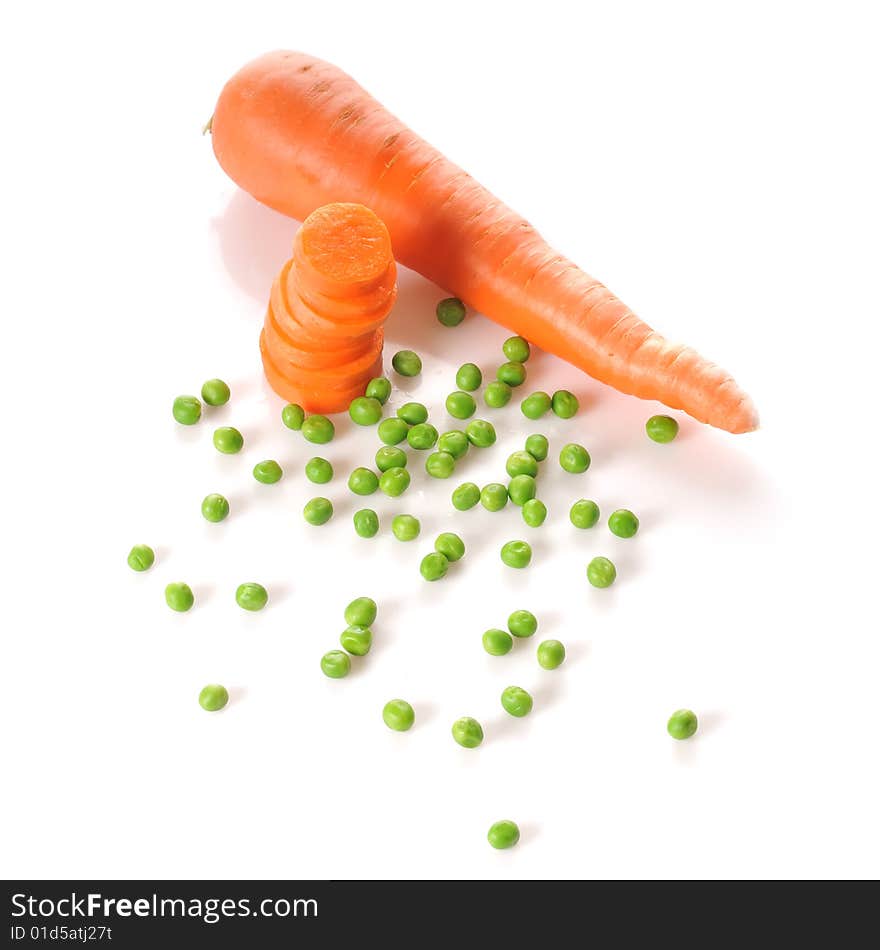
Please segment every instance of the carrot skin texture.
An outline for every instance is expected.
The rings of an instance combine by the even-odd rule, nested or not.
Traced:
[[[465,301],[468,305],[618,390],[686,411],[700,421],[737,433],[756,429],[759,418],[750,399],[725,372],[687,347],[673,345],[641,321],[608,289],[551,248],[527,222],[392,115],[339,68],[303,53],[277,50],[247,64],[223,88],[212,121],[212,144],[219,163],[234,181],[263,204],[299,220],[329,202],[358,202],[372,209],[387,225],[396,258]]]

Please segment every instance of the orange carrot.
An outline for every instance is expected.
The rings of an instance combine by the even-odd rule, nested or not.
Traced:
[[[212,120],[213,149],[223,169],[244,189],[271,208],[301,220],[319,206],[336,201],[365,203],[386,223],[397,258],[496,321],[623,392],[683,409],[699,420],[736,433],[755,429],[759,421],[753,403],[728,374],[686,346],[674,345],[647,326],[601,284],[548,246],[533,227],[383,108],[351,78],[332,65],[302,53],[281,51],[267,54],[244,67],[224,86]],[[328,267],[318,282],[330,288],[337,275]],[[378,279],[366,260],[362,280],[367,284]]]
[[[381,372],[384,335],[382,327],[396,296],[396,270],[387,229],[373,212],[359,204],[337,203],[321,207],[308,216],[296,236],[292,256],[274,282],[260,340],[261,355],[267,380],[280,396],[313,412],[337,412],[345,409],[356,395],[362,395],[368,381]]]

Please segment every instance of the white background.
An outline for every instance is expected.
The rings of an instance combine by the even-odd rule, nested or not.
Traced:
[[[876,9],[874,3],[372,3],[20,4],[6,13],[2,40],[3,131],[2,166],[2,613],[3,875],[21,877],[533,877],[876,876],[879,871],[877,540],[878,171]],[[343,422],[327,454],[341,474],[330,488],[338,514],[323,530],[306,527],[299,511],[314,490],[301,471],[314,449],[279,423],[280,402],[262,381],[256,341],[272,277],[284,261],[296,226],[236,191],[200,133],[225,79],[255,54],[285,45],[329,58],[536,224],[552,243],[609,285],[649,322],[728,367],[759,404],[763,429],[738,438],[683,420],[681,439],[668,447],[648,442],[642,424],[658,407],[618,395],[543,353],[530,361],[527,389],[572,387],[584,406],[576,420],[525,423],[516,406],[489,413],[501,436],[494,450],[469,455],[454,480],[495,481],[528,431],[585,443],[594,457],[589,474],[570,477],[548,460],[538,483],[552,515],[541,531],[524,528],[518,511],[454,513],[446,484],[419,474],[402,500],[377,499],[385,527],[373,542],[355,538],[344,475],[372,458],[377,437]],[[492,372],[507,333],[476,314],[454,331],[433,321],[440,290],[405,272],[386,350],[417,348],[426,371],[392,398],[427,401],[442,429],[455,366],[470,358]],[[362,593],[379,600],[374,650],[347,681],[327,681],[317,662],[336,642],[346,601]],[[637,511],[643,528],[631,542],[570,527],[566,509],[579,496]],[[189,431],[171,421],[171,399],[217,374],[231,382],[233,401]],[[540,635],[500,660],[483,654],[479,635],[521,606],[539,615]],[[424,584],[417,563],[443,529],[460,530],[469,553],[441,584]],[[400,695],[415,705],[417,726],[395,735],[380,722],[382,703]],[[497,697],[512,682],[534,692],[535,712],[524,722],[505,716]],[[521,846],[496,854],[484,841],[488,824],[504,816],[521,823]],[[583,567],[598,552],[617,561],[620,581],[608,591],[590,589]],[[266,584],[271,606],[256,616],[237,609],[232,592],[243,579]],[[513,573],[497,557],[502,541],[527,535],[535,549],[531,568]],[[457,748],[448,731],[461,714],[481,719],[487,740],[476,752]],[[676,744],[664,731],[669,713],[690,706],[703,723],[695,740]],[[564,640],[570,657],[557,673],[538,669],[533,650],[543,636]],[[218,422],[238,425],[247,442],[240,457],[219,457],[210,440]],[[423,537],[407,546],[390,537],[388,516],[402,509],[422,517]],[[194,586],[197,608],[179,616],[164,607],[163,585],[179,578]],[[228,493],[234,512],[223,526],[205,524],[198,505],[208,491]],[[211,681],[226,683],[234,698],[220,715],[204,714],[195,697]],[[142,540],[157,548],[155,569],[136,576],[124,564],[129,546]],[[249,469],[268,456],[281,461],[287,477],[274,488],[255,484]]]

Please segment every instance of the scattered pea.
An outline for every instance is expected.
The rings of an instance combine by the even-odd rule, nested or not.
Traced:
[[[467,482],[458,486],[452,493],[452,503],[455,508],[460,511],[470,510],[481,500],[481,493],[479,488],[474,482]]]
[[[537,490],[537,486],[534,477],[524,474],[513,476],[508,485],[508,494],[510,499],[513,504],[521,507],[527,502],[535,498]]]
[[[463,541],[457,534],[450,532],[446,532],[439,534],[435,541],[435,550],[445,556],[449,562],[455,562],[461,559],[465,553],[465,546]]]
[[[547,457],[549,450],[549,443],[547,438],[541,434],[535,434],[528,437],[525,444],[525,450],[535,458],[539,462],[544,461]]]
[[[343,678],[349,674],[351,667],[351,661],[348,654],[340,650],[332,650],[325,654],[321,659],[320,663],[322,672],[328,677],[336,679]]]
[[[537,652],[537,660],[540,666],[547,670],[555,670],[564,662],[566,653],[564,645],[558,640],[553,639],[544,641],[538,645]]]
[[[507,621],[508,629],[513,636],[520,638],[527,638],[533,636],[538,627],[538,623],[537,619],[533,613],[524,609],[520,609],[511,613]]]
[[[497,379],[512,387],[516,387],[524,383],[527,375],[526,370],[523,364],[519,362],[506,362],[499,367],[497,371]]]
[[[489,447],[495,443],[497,436],[493,425],[487,421],[479,419],[475,419],[470,422],[466,428],[466,434],[468,439],[471,444],[481,448]]]
[[[307,461],[305,468],[305,475],[310,482],[317,484],[326,484],[332,480],[334,472],[332,465],[329,461],[321,457],[313,457]]]
[[[347,605],[344,612],[344,617],[346,624],[350,626],[371,627],[378,615],[378,607],[376,603],[372,598],[365,596],[361,596],[356,598]]]
[[[212,523],[218,523],[223,521],[228,516],[230,508],[228,500],[220,494],[213,493],[206,496],[201,503],[201,513],[205,520]]]
[[[575,474],[579,474],[584,472],[589,468],[591,461],[589,454],[583,446],[573,443],[569,443],[562,448],[559,459],[561,467],[567,472]]]
[[[480,386],[482,382],[482,373],[478,366],[472,363],[464,363],[458,370],[456,374],[456,384],[460,390],[472,392],[477,390]]]
[[[200,692],[198,698],[199,705],[206,711],[213,712],[221,710],[228,702],[229,697],[227,689],[223,686],[219,684],[208,684]]]
[[[523,414],[526,418],[533,420],[537,420],[546,414],[551,408],[552,404],[551,397],[545,391],[536,391],[523,399],[520,407]]]
[[[368,626],[350,625],[344,630],[340,636],[340,645],[350,654],[356,656],[365,656],[369,651],[372,644],[372,632]]]
[[[481,503],[485,509],[492,512],[496,512],[501,510],[506,506],[508,499],[508,490],[503,484],[497,483],[491,483],[484,486],[480,494],[480,499]]]
[[[350,475],[348,481],[348,488],[355,494],[362,496],[373,494],[379,488],[379,478],[373,471],[364,467],[358,467],[353,470]]]
[[[552,410],[559,418],[566,419],[570,419],[578,412],[579,406],[579,402],[576,396],[568,390],[558,390],[553,394],[552,401]]]
[[[503,563],[509,567],[519,569],[526,568],[530,563],[532,554],[531,547],[526,541],[514,540],[506,543],[502,546],[500,555]]]
[[[408,459],[406,453],[402,450],[396,447],[388,446],[382,446],[377,451],[375,457],[375,462],[377,467],[380,472],[384,472],[391,468],[400,467],[406,467]]]
[[[473,415],[476,409],[476,404],[474,398],[469,393],[461,391],[456,391],[449,394],[446,399],[445,403],[447,411],[453,417],[461,420],[469,418]]]
[[[490,828],[487,835],[488,842],[493,848],[501,850],[510,848],[516,845],[520,838],[520,832],[518,827],[515,822],[508,820],[501,820],[493,824]]]
[[[452,734],[455,741],[464,748],[471,749],[478,747],[482,742],[484,737],[482,727],[478,721],[470,717],[462,717],[454,722],[452,728]]]
[[[174,582],[168,584],[165,589],[165,599],[168,607],[177,612],[185,612],[191,609],[194,603],[194,596],[192,590],[186,583],[180,582]]]
[[[379,487],[382,493],[389,497],[398,497],[406,491],[410,484],[411,478],[406,468],[400,467],[393,467],[383,472],[379,479]]]
[[[333,506],[329,499],[322,497],[317,497],[308,501],[304,507],[303,512],[303,516],[308,523],[314,526],[319,526],[323,525],[329,521],[333,514]]]
[[[697,717],[691,710],[685,709],[680,709],[672,714],[667,724],[667,730],[670,736],[678,740],[684,740],[690,738],[696,733],[698,726],[698,721]]]
[[[362,426],[371,426],[377,424],[382,417],[382,402],[373,397],[365,396],[361,396],[352,400],[349,407],[349,413],[350,417],[355,424]]]
[[[508,475],[512,477],[519,475],[526,475],[534,477],[538,475],[538,467],[537,460],[529,452],[519,450],[511,454],[508,458],[506,464],[506,470]]]
[[[524,717],[530,713],[533,707],[533,700],[530,694],[525,690],[516,686],[509,686],[502,691],[501,698],[501,704],[505,711],[515,717],[520,718]]]
[[[420,564],[420,573],[426,581],[435,581],[444,577],[448,570],[449,561],[444,554],[435,551],[425,555]]]
[[[505,356],[509,361],[520,363],[526,363],[530,356],[530,346],[528,342],[520,336],[513,336],[505,340],[502,345],[502,349]]]
[[[363,538],[372,538],[378,533],[379,527],[379,519],[377,513],[371,509],[360,509],[354,513],[353,520],[355,530],[358,535]]]
[[[486,385],[483,397],[485,404],[490,408],[503,408],[509,403],[512,396],[512,389],[507,383],[500,380],[495,380]]]
[[[412,426],[407,435],[407,441],[412,448],[419,450],[427,450],[434,446],[438,438],[438,433],[436,428],[431,424],[426,422]]]
[[[392,387],[390,380],[384,377],[377,377],[368,382],[365,392],[366,397],[375,399],[384,405],[391,395]]]
[[[415,714],[412,706],[407,702],[401,699],[395,699],[386,703],[383,709],[382,716],[385,724],[394,731],[402,732],[407,731],[413,726],[415,719]]]
[[[173,418],[180,424],[185,425],[194,425],[200,420],[201,414],[201,403],[196,396],[183,395],[175,398],[173,402],[172,411]]]
[[[235,593],[235,599],[237,604],[243,609],[253,612],[261,610],[265,607],[268,601],[268,593],[262,585],[252,582],[247,582],[238,586]]]
[[[397,409],[397,416],[410,425],[415,425],[426,422],[428,418],[428,410],[423,404],[416,402],[407,402]]]
[[[392,521],[392,531],[394,535],[399,541],[408,542],[417,538],[420,532],[420,521],[412,515],[406,514],[395,515]]]
[[[465,433],[460,430],[451,430],[439,436],[437,444],[438,451],[445,452],[451,455],[457,460],[464,456],[469,449],[470,444]]]
[[[522,516],[526,525],[530,527],[540,527],[546,519],[547,513],[547,509],[545,504],[537,498],[532,498],[524,503],[522,507]]]
[[[594,587],[601,588],[607,588],[616,580],[616,569],[613,563],[608,559],[602,556],[592,558],[587,567],[587,576],[589,581]]]
[[[236,428],[230,427],[220,427],[215,430],[213,434],[213,443],[216,449],[223,454],[237,454],[242,448],[244,444],[244,440],[242,435]]]
[[[153,564],[155,560],[155,555],[153,550],[150,546],[143,544],[136,544],[131,549],[128,555],[127,560],[128,566],[133,570],[137,572],[143,572],[148,570]]]
[[[335,427],[331,420],[322,415],[313,415],[304,420],[301,429],[304,438],[309,442],[315,444],[325,444],[330,442],[334,438],[335,432]]]
[[[208,380],[204,383],[201,389],[201,396],[203,401],[208,405],[214,407],[222,406],[228,402],[231,394],[229,386],[222,380],[218,378]]]
[[[626,509],[620,509],[613,512],[609,517],[608,522],[608,526],[611,532],[618,537],[626,539],[631,538],[637,533],[639,526],[639,519],[634,513]]]
[[[489,654],[493,656],[503,656],[510,652],[513,647],[513,640],[510,634],[505,631],[493,628],[484,632],[482,636],[482,642],[484,650]]]
[[[282,410],[281,416],[283,424],[288,428],[295,431],[301,430],[305,416],[305,412],[300,405],[291,403],[285,406]]]
[[[396,445],[405,440],[410,426],[402,419],[393,417],[384,419],[378,426],[377,433],[381,441],[387,445]]]
[[[465,318],[466,312],[465,307],[461,300],[455,297],[451,297],[440,301],[436,307],[436,315],[439,322],[446,327],[454,327],[460,325]]]
[[[281,480],[284,471],[276,460],[265,460],[256,464],[253,469],[253,477],[259,482],[263,484],[274,484]]]
[[[425,467],[428,474],[435,478],[439,478],[444,479],[449,477],[454,473],[455,467],[455,459],[451,454],[444,452],[433,452],[426,460]]]
[[[679,424],[674,418],[664,415],[655,415],[648,419],[646,423],[646,432],[649,438],[658,443],[664,444],[673,441],[676,437],[679,431]]]
[[[570,520],[573,525],[580,529],[588,529],[593,527],[598,521],[600,514],[598,506],[593,500],[582,499],[575,502],[570,509]]]
[[[392,361],[392,365],[395,371],[400,375],[406,377],[415,377],[422,371],[422,362],[419,356],[414,351],[408,350],[401,350],[394,354]]]

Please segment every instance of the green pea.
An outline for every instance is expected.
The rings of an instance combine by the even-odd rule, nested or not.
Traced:
[[[673,441],[676,437],[679,431],[679,424],[674,418],[664,415],[655,415],[648,419],[646,423],[646,432],[649,438],[658,443],[664,444]]]
[[[497,379],[512,387],[516,387],[524,383],[527,375],[526,370],[523,364],[518,362],[508,362],[501,365],[497,371]]]
[[[436,428],[431,424],[426,422],[414,425],[407,434],[407,441],[412,448],[419,450],[427,450],[434,446],[438,438],[438,433]]]
[[[268,593],[262,585],[252,582],[240,584],[236,590],[235,599],[237,604],[243,609],[253,612],[261,610],[265,607],[268,601]]]
[[[213,493],[206,496],[201,503],[201,512],[205,520],[212,523],[218,523],[223,521],[228,516],[230,508],[228,500],[223,496],[217,493]]]
[[[512,568],[521,569],[525,568],[530,564],[532,553],[530,545],[526,541],[515,540],[506,543],[502,546],[500,554],[502,562],[507,566]]]
[[[534,457],[536,461],[540,462],[546,460],[549,450],[549,443],[547,438],[541,434],[535,434],[528,437],[525,444],[525,450]]]
[[[452,455],[456,461],[465,455],[469,449],[470,444],[465,433],[460,430],[451,430],[439,436],[437,444],[438,450]]]
[[[236,429],[232,427],[220,427],[215,430],[213,434],[213,443],[216,449],[223,454],[236,454],[243,448],[244,442],[242,434]]]
[[[479,419],[475,419],[470,422],[466,428],[466,434],[468,439],[471,444],[481,448],[489,447],[495,443],[497,436],[493,425],[487,421]]]
[[[581,499],[573,504],[570,510],[570,520],[573,525],[580,529],[588,529],[593,527],[598,521],[600,514],[598,506],[593,500]]]
[[[355,494],[362,496],[373,494],[379,488],[379,478],[373,471],[364,467],[358,467],[351,472],[348,481],[348,488]]]
[[[378,426],[377,433],[381,441],[387,445],[396,445],[405,440],[410,427],[402,418],[385,418]]]
[[[461,390],[472,392],[477,390],[480,386],[482,382],[482,372],[476,364],[472,363],[464,363],[458,370],[456,374],[456,385]]]
[[[509,361],[520,363],[524,363],[530,358],[530,346],[528,342],[520,336],[513,336],[505,340],[502,345],[502,349],[505,356]]]
[[[213,407],[222,406],[228,402],[231,394],[229,386],[222,380],[218,378],[208,380],[204,383],[201,389],[201,396],[203,401],[208,405]]]
[[[525,451],[514,451],[508,458],[506,464],[506,470],[508,475],[512,477],[520,475],[527,475],[533,477],[537,476],[538,472],[538,464],[536,459],[529,453]]]
[[[503,408],[509,403],[512,396],[512,389],[508,384],[499,380],[488,383],[485,389],[483,396],[485,404],[490,408]]]
[[[191,609],[194,603],[194,596],[192,590],[186,583],[180,582],[174,582],[168,584],[165,589],[165,599],[168,607],[177,612],[185,612]]]
[[[391,395],[392,387],[390,380],[384,377],[380,377],[370,380],[366,387],[365,394],[366,397],[375,399],[384,405]]]
[[[537,631],[538,625],[537,619],[533,613],[524,609],[520,609],[513,612],[509,617],[507,623],[510,633],[514,636],[520,638],[527,638],[532,636]]]
[[[537,652],[537,660],[540,666],[547,670],[555,670],[564,662],[566,653],[564,645],[558,640],[553,639],[544,641],[538,645]]]
[[[263,484],[274,484],[281,480],[284,471],[276,460],[265,460],[256,464],[253,469],[253,477],[259,482]]]
[[[520,718],[524,717],[530,713],[533,707],[533,700],[530,694],[525,690],[516,686],[509,686],[502,691],[501,698],[501,705],[509,714],[515,717]]]
[[[384,472],[391,468],[400,467],[406,467],[408,458],[405,452],[398,448],[390,446],[382,446],[376,453],[375,458],[376,466],[380,472]]]
[[[575,474],[579,474],[584,472],[589,468],[591,461],[589,454],[582,445],[571,443],[564,446],[561,451],[559,460],[562,468],[567,472]]]
[[[399,514],[394,517],[392,521],[392,531],[394,535],[399,541],[408,542],[416,539],[420,532],[420,523],[418,519],[408,514]]]
[[[319,526],[323,525],[329,521],[333,514],[333,506],[329,499],[322,497],[317,497],[308,501],[304,507],[303,512],[303,516],[308,523],[314,526]]]
[[[532,498],[524,503],[522,507],[522,516],[526,525],[530,527],[540,527],[546,519],[547,513],[547,509],[545,504],[537,498]]]
[[[143,544],[136,544],[131,549],[128,555],[127,560],[128,566],[133,570],[137,572],[143,572],[148,570],[153,564],[155,560],[155,555],[153,550],[150,546]]]
[[[503,656],[510,652],[513,647],[513,640],[510,634],[505,631],[493,628],[484,632],[482,636],[482,642],[485,652],[493,656]]]
[[[376,398],[365,396],[361,396],[352,400],[349,407],[349,413],[350,417],[355,424],[362,426],[369,426],[374,425],[379,422],[382,416],[382,403]]]
[[[502,510],[506,505],[509,497],[507,488],[503,485],[499,483],[491,483],[484,486],[480,494],[480,499],[481,503],[485,509],[492,512],[496,512]]]
[[[379,527],[379,519],[377,513],[371,509],[360,509],[354,513],[353,520],[355,531],[360,537],[367,538],[372,538],[378,533]]]
[[[326,484],[332,480],[334,472],[332,465],[329,461],[321,457],[313,457],[307,461],[305,468],[305,475],[310,482],[317,484]]]
[[[587,576],[589,581],[594,587],[601,588],[607,588],[616,580],[616,569],[613,563],[608,559],[601,556],[592,558],[587,567]]]
[[[535,498],[537,489],[535,478],[528,475],[523,474],[514,476],[510,481],[508,485],[508,494],[510,499],[513,504],[521,507],[527,502]]]
[[[198,698],[199,705],[206,711],[213,712],[221,710],[228,703],[229,695],[227,689],[223,686],[219,684],[208,684],[200,692]]]
[[[449,561],[444,554],[435,551],[425,555],[420,564],[420,573],[425,580],[431,582],[438,580],[444,577],[448,570]]]
[[[281,416],[283,424],[288,428],[295,431],[301,430],[305,416],[305,412],[300,405],[291,403],[285,406],[282,410]]]
[[[382,493],[389,497],[398,497],[404,493],[410,485],[411,478],[406,468],[400,467],[394,467],[383,472],[379,479],[379,487]]]
[[[433,477],[444,479],[449,477],[454,473],[455,467],[455,459],[451,454],[444,452],[433,452],[426,460],[425,467],[428,474]]]
[[[579,402],[576,396],[568,390],[559,390],[553,393],[552,402],[552,411],[560,418],[565,419],[569,419],[576,415],[579,409]]]
[[[328,677],[336,679],[343,678],[348,675],[351,669],[351,661],[347,653],[340,650],[332,650],[325,654],[321,659],[320,664],[322,672]]]
[[[446,327],[454,327],[460,325],[465,318],[466,312],[465,307],[461,300],[455,297],[451,297],[440,301],[436,307],[436,315],[439,322]]]
[[[435,550],[445,556],[449,562],[455,562],[461,559],[465,553],[465,546],[463,541],[457,534],[449,532],[439,534],[435,541]]]
[[[455,741],[464,748],[471,749],[478,747],[483,741],[483,731],[479,722],[471,717],[462,717],[454,722],[452,728],[452,734]]]
[[[690,738],[696,733],[698,726],[698,721],[697,717],[691,710],[685,709],[678,709],[669,719],[667,725],[667,730],[670,736],[678,740],[684,740]]]
[[[525,417],[532,420],[536,420],[542,417],[551,409],[552,401],[548,393],[541,391],[537,391],[524,398],[520,407],[522,412]]]
[[[423,404],[416,402],[408,402],[397,409],[397,416],[410,425],[414,425],[427,422],[428,417],[428,410]]]
[[[637,533],[639,526],[639,519],[634,513],[626,509],[620,509],[615,511],[609,516],[608,523],[608,527],[613,534],[621,538],[627,539],[632,537]]]
[[[476,404],[474,399],[469,393],[461,391],[455,391],[448,395],[445,402],[446,408],[448,413],[455,418],[463,420],[471,417],[474,413],[476,409]]]
[[[304,438],[309,442],[315,444],[327,444],[334,438],[335,432],[335,427],[331,420],[322,415],[313,415],[304,420],[301,429]]]
[[[346,623],[350,626],[367,627],[371,627],[378,615],[378,607],[376,603],[372,598],[365,596],[360,596],[349,603],[344,610],[344,618]]]
[[[350,654],[356,656],[365,656],[369,651],[372,644],[372,632],[369,627],[356,625],[350,625],[344,630],[340,636],[340,645]]]
[[[399,699],[395,699],[386,703],[383,709],[382,716],[385,724],[394,731],[403,732],[407,731],[413,726],[415,719],[415,714],[412,706],[406,701]]]
[[[175,398],[173,402],[172,411],[173,418],[180,424],[185,425],[194,425],[200,420],[201,414],[201,403],[198,398],[194,396],[183,395]]]
[[[460,511],[470,510],[480,501],[481,495],[479,487],[475,483],[467,482],[458,486],[452,493],[452,503],[455,508]]]
[[[501,850],[510,848],[516,845],[520,838],[520,832],[518,827],[515,822],[508,820],[501,820],[493,824],[490,828],[487,835],[488,842],[493,848]]]
[[[415,377],[422,371],[422,362],[420,358],[414,351],[408,350],[401,350],[394,354],[392,361],[392,365],[395,371],[400,375],[406,377]]]

